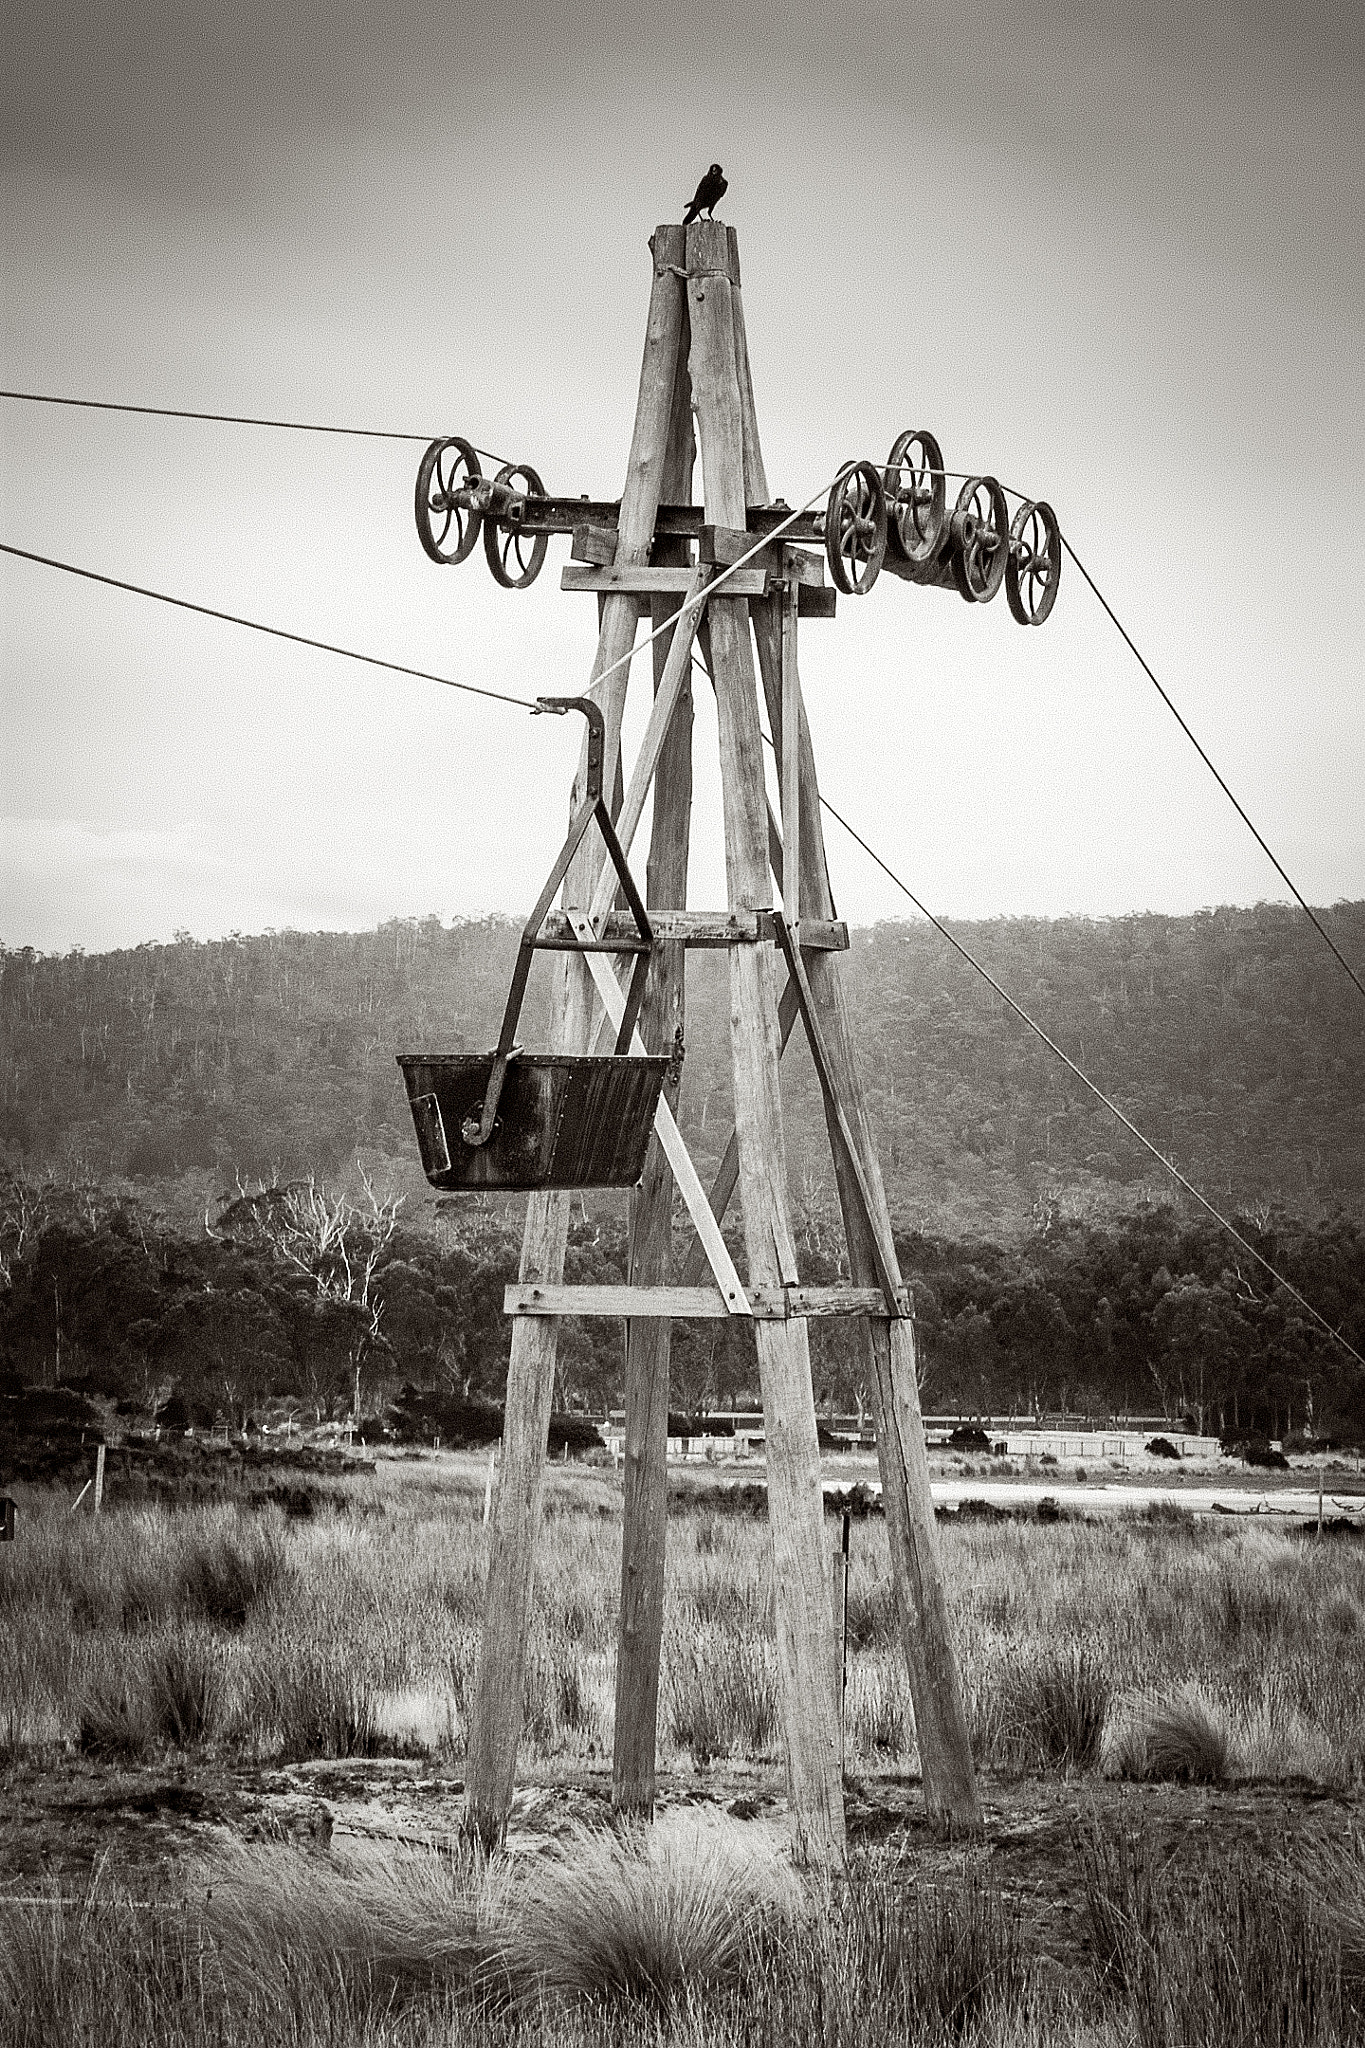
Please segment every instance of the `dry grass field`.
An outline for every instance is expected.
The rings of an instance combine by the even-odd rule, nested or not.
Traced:
[[[505,1857],[479,1863],[456,1839],[485,1550],[482,1461],[454,1456],[382,1460],[302,1520],[229,1506],[71,1515],[69,1497],[19,1490],[19,1540],[0,1550],[0,2043],[374,2043],[595,2041],[1092,2044],[1365,2043],[1365,1545],[1163,1509],[1088,1521],[953,1519],[942,1539],[989,1821],[984,1842],[940,1841],[919,1813],[914,1729],[892,1610],[885,1532],[874,1517],[855,1523],[848,1606],[847,1777],[852,1852],[848,1878],[822,1894],[794,1876],[785,1857],[766,1528],[738,1490],[686,1474],[672,1513],[660,1737],[661,1818],[648,1834],[608,1826],[621,1483],[605,1470],[550,1468],[527,1690],[523,1772]]]

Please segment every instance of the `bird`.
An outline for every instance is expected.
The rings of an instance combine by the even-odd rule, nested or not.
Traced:
[[[713,163],[699,183],[695,193],[684,214],[683,224],[688,225],[697,220],[703,211],[712,219],[714,205],[722,198],[728,188],[728,183],[719,164]]]

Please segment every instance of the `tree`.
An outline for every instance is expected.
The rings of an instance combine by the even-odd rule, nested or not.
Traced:
[[[1228,1288],[1220,1283],[1209,1285],[1189,1272],[1164,1292],[1152,1315],[1152,1330],[1175,1369],[1181,1412],[1194,1415],[1197,1433],[1203,1435],[1208,1407],[1231,1386],[1239,1358],[1245,1350],[1251,1333]]]
[[[205,1224],[209,1234],[267,1250],[308,1287],[316,1303],[330,1311],[331,1328],[349,1327],[348,1355],[353,1379],[353,1413],[359,1419],[362,1369],[379,1345],[384,1302],[375,1284],[378,1265],[395,1231],[402,1197],[380,1197],[364,1169],[357,1166],[365,1197],[359,1204],[342,1194],[328,1195],[314,1176],[300,1182],[242,1187],[222,1203],[215,1225]]]

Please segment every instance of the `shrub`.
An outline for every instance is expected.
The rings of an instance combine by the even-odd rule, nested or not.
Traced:
[[[477,1447],[499,1442],[503,1429],[503,1411],[498,1405],[478,1398],[467,1399],[446,1391],[422,1389],[410,1383],[404,1386],[390,1414],[394,1433],[400,1443],[429,1443],[437,1436],[443,1445],[454,1447]]]
[[[699,1415],[689,1416],[670,1410],[667,1419],[667,1432],[669,1437],[690,1437],[703,1435],[720,1436],[734,1434],[734,1421],[728,1417]]]
[[[1249,1466],[1268,1469],[1288,1469],[1288,1460],[1281,1451],[1272,1449],[1267,1438],[1249,1434],[1240,1436],[1225,1436],[1220,1441],[1220,1447],[1225,1455],[1239,1457]]]
[[[950,1447],[956,1450],[991,1453],[992,1443],[987,1433],[978,1426],[960,1425],[953,1429],[948,1440]]]
[[[605,1442],[596,1426],[585,1417],[572,1414],[551,1415],[548,1429],[547,1450],[552,1453],[568,1451],[572,1456],[591,1450],[605,1450]]]
[[[1145,1445],[1146,1453],[1165,1459],[1179,1459],[1180,1454],[1176,1447],[1165,1436],[1156,1436]]]

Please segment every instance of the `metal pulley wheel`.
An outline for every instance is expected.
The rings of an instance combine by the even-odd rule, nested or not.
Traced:
[[[989,602],[997,593],[1005,576],[1009,553],[1009,515],[1003,489],[994,477],[968,477],[957,499],[950,525],[953,544],[952,563],[954,579],[962,596],[970,602]]]
[[[831,489],[824,520],[824,535],[827,559],[835,589],[847,595],[864,595],[876,580],[886,554],[888,527],[886,495],[876,465],[862,461],[850,467]]]
[[[1011,528],[1005,584],[1010,611],[1019,624],[1039,626],[1047,619],[1055,601],[1062,567],[1062,548],[1060,532],[1054,511],[1046,501],[1026,501],[1018,510]]]
[[[539,574],[547,552],[548,538],[545,534],[526,535],[514,521],[499,519],[490,514],[484,519],[483,532],[484,548],[489,568],[496,581],[506,589],[527,588]],[[544,485],[535,470],[524,464],[507,464],[497,472],[494,483],[508,486],[518,479],[526,494],[545,497]]]
[[[893,444],[886,464],[886,491],[889,517],[888,538],[894,553],[913,566],[928,566],[939,555],[947,521],[943,455],[935,437],[925,429],[903,432]]]
[[[455,502],[454,492],[477,483],[482,474],[476,450],[460,436],[434,440],[425,452],[419,468],[415,496],[415,514],[419,540],[430,558],[443,565],[461,562],[474,550],[482,522],[481,513]]]

